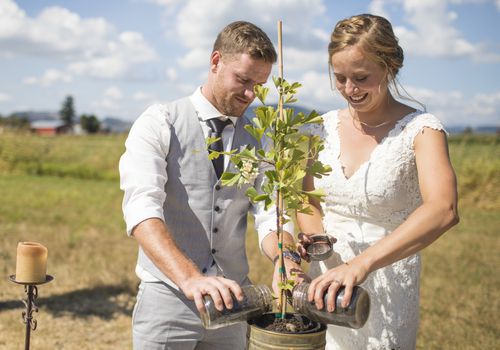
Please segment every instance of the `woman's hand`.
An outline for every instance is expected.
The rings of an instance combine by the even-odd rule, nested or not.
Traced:
[[[326,301],[326,308],[328,312],[333,312],[335,309],[335,298],[339,289],[343,286],[345,286],[345,291],[341,306],[344,308],[348,306],[351,299],[354,286],[363,282],[368,275],[369,271],[361,264],[353,260],[352,262],[346,263],[331,269],[326,272],[312,281],[308,290],[308,298],[309,302],[315,301],[314,302],[318,310],[323,309],[324,305],[323,298],[326,292],[328,293],[328,297]]]

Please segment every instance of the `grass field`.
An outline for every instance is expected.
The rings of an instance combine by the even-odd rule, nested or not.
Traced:
[[[69,137],[43,138],[27,135],[1,134],[0,140],[0,349],[24,349],[24,326],[21,319],[23,288],[8,281],[8,276],[15,272],[16,245],[18,241],[32,240],[40,242],[49,248],[49,273],[55,276],[54,281],[39,288],[38,305],[41,311],[35,315],[39,326],[32,336],[32,349],[129,349],[131,315],[137,283],[135,275],[136,243],[125,235],[121,211],[121,193],[118,187],[117,161],[123,150],[124,136]],[[469,136],[450,138],[450,151],[459,181],[461,223],[424,251],[421,290],[421,323],[418,341],[418,349],[491,349],[499,347],[500,327],[498,322],[500,289],[498,228],[500,224],[500,142],[497,136],[481,137]],[[250,233],[247,240],[252,280],[256,283],[270,283],[270,265],[256,249],[256,234]]]

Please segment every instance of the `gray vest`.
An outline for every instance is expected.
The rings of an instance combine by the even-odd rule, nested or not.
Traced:
[[[227,187],[221,186],[217,178],[212,163],[209,159],[204,135],[194,107],[188,97],[167,104],[168,113],[165,117],[171,130],[170,148],[166,158],[168,179],[165,187],[166,199],[163,207],[165,221],[178,246],[197,266],[202,272],[206,272],[215,261],[224,276],[241,284],[245,281],[249,270],[245,251],[245,236],[247,225],[247,215],[252,204],[245,195],[248,185],[239,188],[235,186]],[[232,149],[239,149],[249,144],[259,147],[255,139],[244,130],[244,125],[251,123],[245,117],[241,117],[236,124],[233,139]],[[139,247],[138,264],[157,278],[173,286],[173,284],[154,264]],[[234,171],[234,165],[230,162],[226,171]]]

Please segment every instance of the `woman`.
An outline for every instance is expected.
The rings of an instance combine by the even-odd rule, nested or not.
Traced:
[[[400,97],[396,84],[396,76],[403,63],[403,52],[389,22],[385,18],[372,15],[359,15],[340,21],[334,29],[329,46],[329,62],[336,88],[347,101],[347,107],[324,114],[324,123],[312,132],[325,138],[325,148],[317,157],[333,168],[331,175],[320,179],[304,178],[305,190],[321,188],[326,192],[325,202],[320,204],[311,199],[313,215],[298,215],[298,223],[303,233],[299,250],[305,256],[305,247],[311,241],[307,234],[322,232],[335,236],[334,254],[328,260],[311,265],[310,274],[314,278],[309,289],[309,301],[314,300],[319,310],[323,308],[323,294],[329,292],[326,308],[331,312],[334,308],[334,294],[345,285],[346,292],[343,307],[347,306],[354,286],[361,284],[371,295],[371,310],[369,319],[363,328],[356,330],[330,325],[327,334],[327,349],[415,349],[418,324],[420,258],[418,252],[458,222],[456,180],[449,158],[445,131],[438,119],[432,115],[415,109],[395,99],[394,94]]]

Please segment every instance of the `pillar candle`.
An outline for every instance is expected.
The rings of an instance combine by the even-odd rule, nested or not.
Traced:
[[[26,283],[38,283],[45,282],[46,278],[47,262],[47,258],[48,252],[47,248],[39,243],[33,242],[19,242],[17,248],[16,275],[16,281]]]

